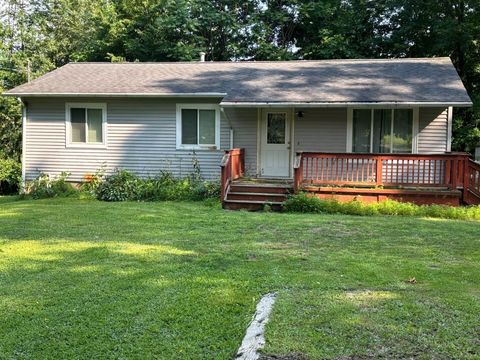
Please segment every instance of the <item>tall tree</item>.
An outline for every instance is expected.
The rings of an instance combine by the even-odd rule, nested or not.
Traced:
[[[207,52],[207,60],[265,60],[450,56],[475,103],[474,109],[456,111],[454,126],[454,149],[471,151],[480,141],[479,121],[480,117],[480,5],[478,0],[186,0],[3,0],[0,4],[0,64],[1,90],[10,88],[27,80],[27,66],[33,78],[70,61],[187,61],[196,60],[200,51]],[[0,98],[0,146],[8,155],[19,158],[20,148],[18,136],[21,123],[18,102],[10,99]]]

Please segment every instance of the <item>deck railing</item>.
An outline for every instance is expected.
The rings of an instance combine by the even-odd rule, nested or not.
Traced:
[[[465,170],[464,186],[467,191],[465,195],[467,197],[467,201],[469,203],[468,199],[470,196],[469,192],[477,198],[480,198],[480,164],[475,162],[469,159],[465,163]]]
[[[236,149],[226,150],[223,156],[221,163],[221,198],[223,202],[232,181],[239,178],[243,176],[244,172],[244,148],[234,148]]]
[[[467,154],[459,153],[422,155],[406,154],[364,154],[330,153],[317,153],[303,152],[297,154],[295,161],[294,190],[298,191],[301,187],[312,185],[357,186],[411,187],[420,188],[441,187],[451,189],[456,189],[464,184],[467,164],[469,160]],[[468,165],[471,173],[470,178],[473,187],[477,186],[473,191],[478,191],[478,174],[476,166]]]

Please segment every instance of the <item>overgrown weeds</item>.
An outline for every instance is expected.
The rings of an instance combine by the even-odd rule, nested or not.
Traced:
[[[284,211],[288,212],[307,213],[339,214],[356,215],[362,216],[383,215],[413,216],[449,219],[476,220],[480,220],[480,206],[459,207],[455,207],[443,205],[419,205],[388,200],[376,203],[366,204],[359,200],[355,200],[347,202],[340,202],[336,200],[323,200],[305,193],[301,193],[296,195],[292,195],[284,204]]]

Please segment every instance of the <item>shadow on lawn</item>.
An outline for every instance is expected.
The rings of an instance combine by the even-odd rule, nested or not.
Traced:
[[[100,244],[77,241],[50,240],[46,243],[39,241],[9,241],[8,245],[2,244],[4,261],[0,262],[2,285],[0,290],[2,321],[0,357],[20,353],[39,358],[49,355],[56,357],[75,357],[77,353],[89,357],[138,357],[139,351],[147,357],[159,355],[175,359],[179,350],[188,354],[201,353],[203,358],[231,358],[240,343],[245,328],[254,309],[258,289],[243,278],[235,278],[215,269],[217,265],[199,258],[195,252],[171,246],[143,245],[129,242]],[[26,256],[14,257],[15,252],[24,250]],[[41,345],[37,342],[37,338],[44,339]]]

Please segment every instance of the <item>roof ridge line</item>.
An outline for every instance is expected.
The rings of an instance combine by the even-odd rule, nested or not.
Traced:
[[[264,60],[258,61],[254,60],[244,61],[207,61],[203,62],[197,61],[170,61],[172,62],[164,61],[156,62],[152,61],[140,62],[111,62],[101,61],[97,62],[93,61],[79,62],[70,62],[64,65],[82,65],[87,64],[110,65],[187,65],[200,64],[204,65],[225,64],[255,64],[270,63],[274,64],[283,63],[310,63],[333,62],[398,62],[433,61],[452,60],[446,56],[444,57],[429,57],[407,58],[375,58],[353,59],[319,59],[315,60],[311,59],[305,60],[300,59],[296,60]]]

